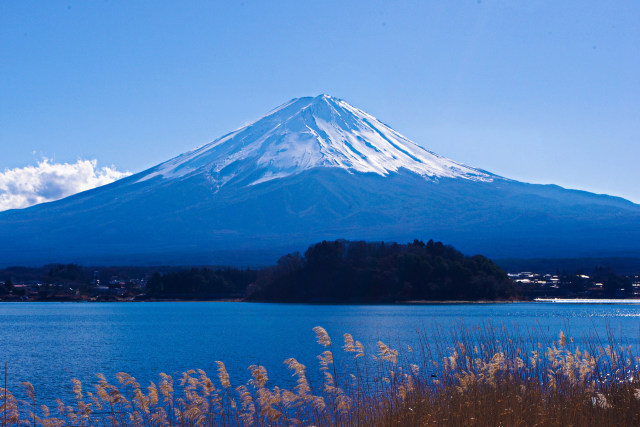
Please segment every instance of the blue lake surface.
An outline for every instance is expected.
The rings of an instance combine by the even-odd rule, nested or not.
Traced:
[[[380,339],[395,348],[418,345],[417,328],[429,328],[438,323],[445,331],[461,322],[469,328],[487,321],[529,334],[547,334],[556,337],[560,330],[578,339],[594,331],[604,336],[608,326],[617,338],[637,349],[640,342],[640,304],[575,304],[541,303],[399,305],[315,305],[214,302],[146,302],[142,303],[0,303],[0,363],[8,362],[9,389],[18,390],[20,381],[31,381],[41,396],[61,395],[61,389],[71,392],[71,378],[79,378],[90,391],[98,373],[104,373],[112,382],[117,371],[130,372],[144,387],[161,372],[174,375],[190,369],[201,368],[214,377],[216,370],[215,360],[226,363],[234,385],[244,384],[249,377],[247,367],[252,364],[263,364],[269,372],[271,385],[290,386],[292,380],[282,361],[292,356],[308,366],[310,375],[318,369],[316,355],[325,350],[316,343],[312,327],[325,326],[337,347],[342,346],[342,334],[349,332],[373,353],[376,341]]]

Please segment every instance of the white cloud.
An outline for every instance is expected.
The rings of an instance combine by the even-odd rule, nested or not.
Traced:
[[[107,184],[129,175],[129,172],[121,172],[112,167],[97,168],[97,160],[79,160],[75,163],[51,163],[46,157],[35,166],[29,166],[22,168],[8,169],[0,173],[0,211],[16,208],[24,208],[36,204],[60,199],[76,193]]]

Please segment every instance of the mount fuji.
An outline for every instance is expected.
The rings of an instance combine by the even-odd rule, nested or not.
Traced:
[[[295,98],[254,122],[197,149],[119,181],[54,202],[37,205],[26,209],[0,212],[0,265],[29,265],[53,262],[76,262],[86,264],[210,264],[253,265],[270,263],[286,252],[303,249],[315,241],[341,238],[406,242],[415,238],[444,240],[467,253],[480,253],[495,257],[640,256],[640,205],[615,197],[515,181],[450,160],[417,145],[367,113],[331,96]]]

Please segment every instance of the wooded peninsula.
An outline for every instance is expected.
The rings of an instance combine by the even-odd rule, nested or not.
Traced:
[[[441,242],[415,240],[409,244],[339,240],[322,242],[312,245],[302,254],[295,252],[281,257],[275,265],[261,268],[246,268],[201,266],[193,267],[166,266],[162,267],[87,267],[74,264],[55,264],[37,268],[15,267],[0,269],[0,301],[134,301],[157,300],[231,300],[275,302],[331,303],[379,303],[453,301],[494,301],[525,300],[540,296],[561,297],[628,297],[634,295],[633,277],[617,275],[610,269],[596,267],[590,275],[559,273],[552,287],[525,285],[509,276],[495,263],[482,255],[466,256],[454,248]],[[594,290],[593,282],[602,286]]]

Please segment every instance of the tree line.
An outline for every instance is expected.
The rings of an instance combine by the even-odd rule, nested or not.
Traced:
[[[7,296],[19,297],[27,292],[24,288],[16,288],[12,282],[15,277],[19,281],[64,284],[64,288],[43,288],[40,293],[70,292],[80,298],[91,298],[97,286],[122,287],[121,283],[127,282],[127,298],[152,299],[243,299],[251,301],[314,302],[387,302],[414,300],[453,300],[506,299],[518,297],[518,290],[499,267],[490,260],[480,255],[469,257],[440,242],[416,240],[408,244],[337,240],[321,242],[310,246],[303,255],[296,252],[281,257],[275,265],[258,269],[243,269],[228,267],[86,267],[73,264],[54,264],[38,268],[13,267],[0,270],[0,297]],[[142,285],[142,276],[147,286]]]
[[[312,302],[387,302],[417,300],[452,300],[507,299],[517,296],[517,290],[504,272],[489,259],[481,255],[467,257],[451,246],[430,240],[426,243],[417,239],[408,244],[337,240],[323,242],[310,246],[304,255],[293,253],[280,258],[276,265],[259,271],[255,282],[248,287],[247,300],[264,301]]]

